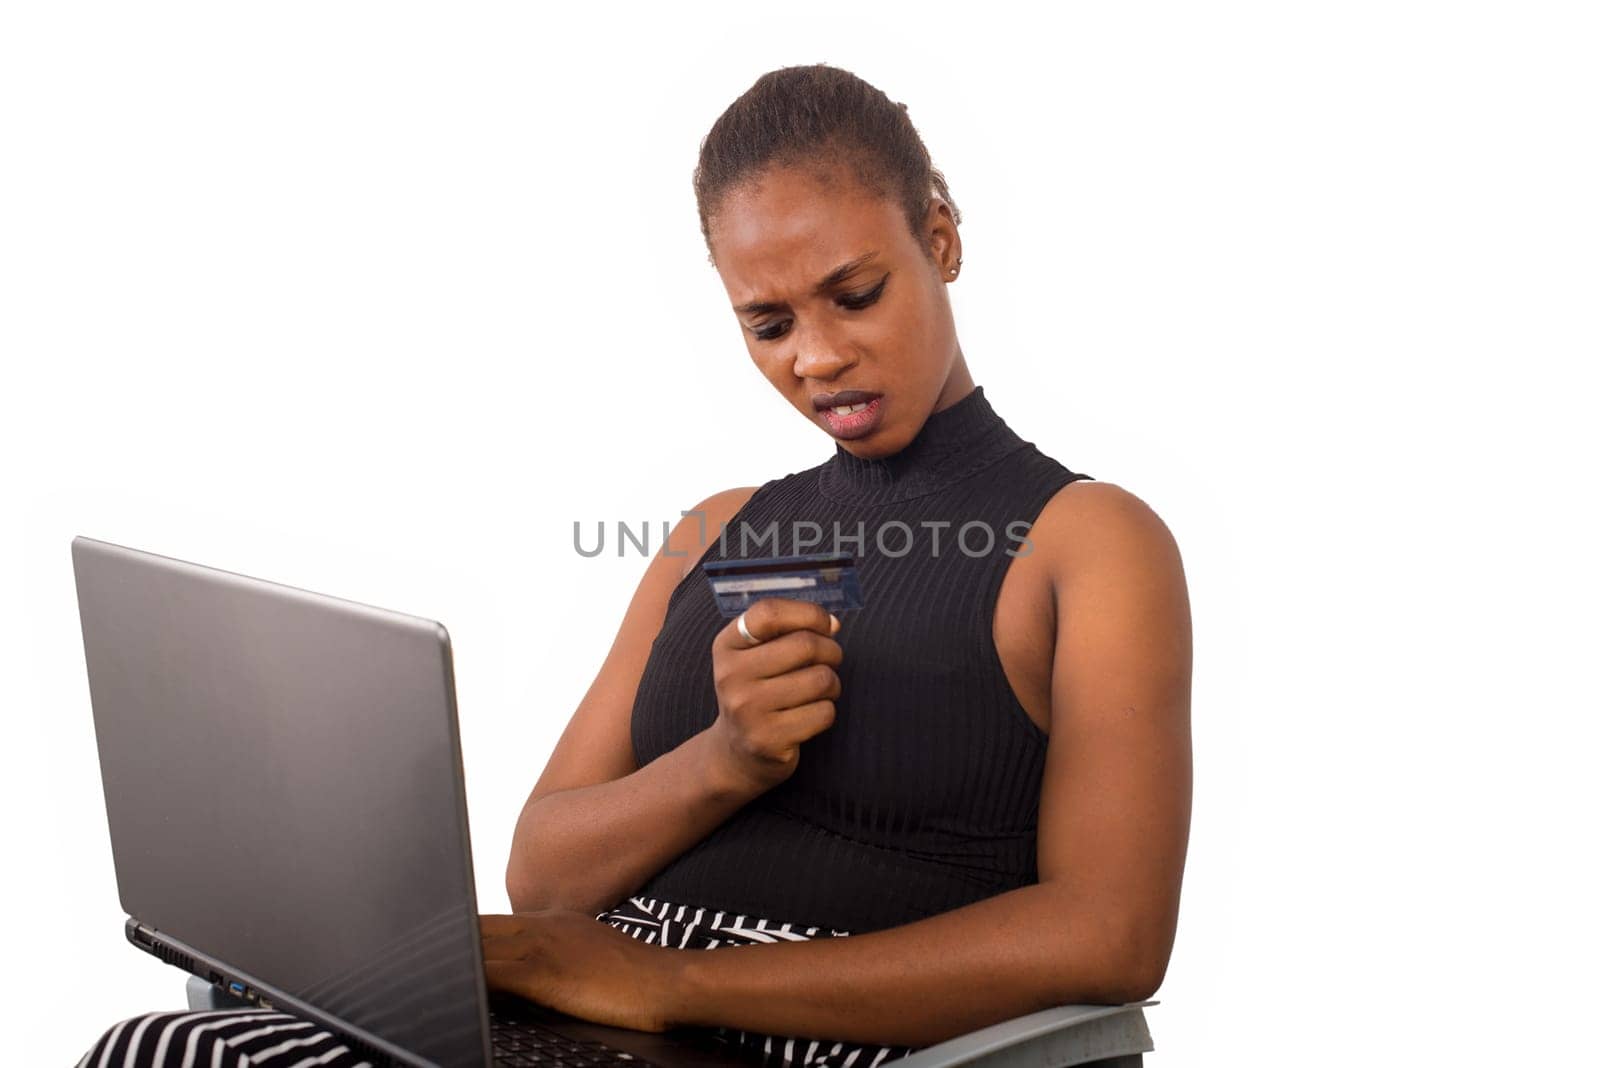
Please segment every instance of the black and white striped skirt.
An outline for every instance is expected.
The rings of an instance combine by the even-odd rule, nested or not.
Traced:
[[[77,1064],[80,1068],[370,1068],[370,1064],[344,1044],[337,1034],[279,1010],[251,1009],[150,1013],[124,1020],[109,1028]],[[633,897],[596,918],[647,943],[686,949],[701,949],[848,936],[849,932],[783,923],[760,917],[674,904],[659,899]],[[914,1052],[916,1047],[863,1045],[790,1036],[767,1035],[716,1027],[711,1036],[749,1054],[751,1064],[767,1068],[873,1068]]]
[[[596,917],[639,940],[685,949],[706,949],[787,941],[804,941],[817,937],[847,937],[849,932],[817,927],[800,927],[759,917],[669,903],[659,899],[634,897]],[[917,1047],[865,1045],[789,1036],[766,1035],[727,1028],[714,1028],[714,1036],[751,1054],[751,1064],[769,1068],[871,1068],[916,1052]]]

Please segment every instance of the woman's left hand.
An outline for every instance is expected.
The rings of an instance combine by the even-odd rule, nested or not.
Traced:
[[[582,911],[554,908],[529,913],[480,915],[480,927],[488,988],[512,993],[545,1006],[593,1022],[645,1031],[663,1031],[675,1025],[670,1017],[683,951],[644,943]]]

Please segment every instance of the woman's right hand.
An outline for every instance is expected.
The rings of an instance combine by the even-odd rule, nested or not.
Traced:
[[[756,602],[744,613],[745,625],[759,643],[753,645],[739,632],[736,616],[713,639],[711,660],[720,715],[710,729],[721,743],[716,750],[726,756],[730,771],[760,793],[787,780],[797,768],[800,744],[832,725],[841,682],[835,670],[842,661],[842,649],[832,636],[841,627],[838,619],[816,604],[791,598],[767,597]]]

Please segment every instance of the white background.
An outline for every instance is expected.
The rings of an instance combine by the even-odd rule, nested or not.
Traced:
[[[720,111],[766,69],[821,60],[847,67],[906,103],[964,212],[965,268],[951,295],[968,364],[1006,421],[1068,466],[1130,489],[1165,517],[1185,554],[1195,619],[1195,807],[1180,932],[1152,1025],[1158,1065],[1575,1062],[1593,1057],[1595,638],[1593,371],[1600,287],[1597,25],[1587,4],[1475,3],[945,5],[863,3],[752,10],[752,4],[562,13],[569,5],[7,5],[0,16],[0,304],[6,958],[8,1063],[71,1063],[112,1021],[183,1002],[183,976],[123,942],[67,550],[78,532],[442,620],[453,632],[480,906],[506,911],[501,873],[516,812],[605,652],[646,559],[577,556],[572,522],[666,523],[709,493],[811,467],[833,450],[752,368],[698,233],[689,180],[700,140]]]

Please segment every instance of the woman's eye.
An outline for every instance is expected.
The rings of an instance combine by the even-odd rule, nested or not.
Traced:
[[[869,306],[875,302],[883,292],[888,275],[871,289],[863,293],[842,295],[836,300],[840,305],[852,309],[860,309]]]
[[[851,310],[861,310],[875,303],[882,296],[889,275],[885,275],[883,279],[869,290],[860,293],[842,294],[835,299],[837,304]],[[753,336],[759,341],[774,341],[786,334],[791,321],[783,320],[769,326],[751,329]]]

